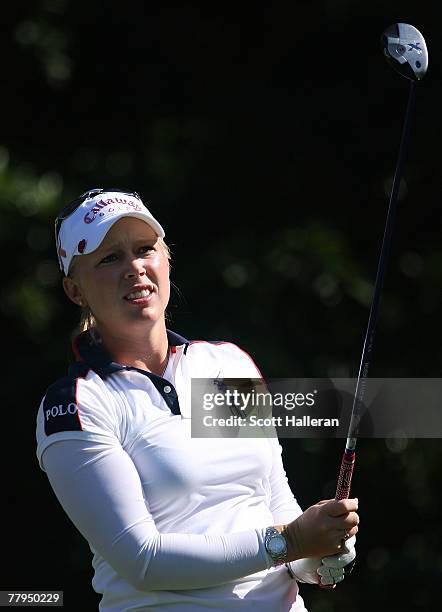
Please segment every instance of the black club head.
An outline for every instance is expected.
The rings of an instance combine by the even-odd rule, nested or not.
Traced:
[[[404,23],[398,23],[390,26],[383,33],[381,39],[381,46],[388,63],[398,72],[403,76],[414,81],[421,80],[426,73],[428,66],[428,53],[424,37],[415,27]]]

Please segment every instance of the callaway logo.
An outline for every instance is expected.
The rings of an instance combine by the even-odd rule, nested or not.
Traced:
[[[419,45],[420,45],[420,42],[416,42],[418,43],[407,43],[409,46],[409,51],[410,51],[414,49],[419,54],[423,53],[422,52],[422,50]]]
[[[49,409],[45,410],[46,421],[49,421],[50,418],[54,418],[60,416],[64,416],[68,414],[72,415],[77,413],[78,408],[75,403],[69,403],[66,407],[62,404],[56,405]]]
[[[84,222],[88,224],[93,222],[102,209],[111,205],[116,205],[115,208],[118,209],[127,210],[127,207],[131,207],[137,211],[142,211],[142,206],[134,200],[129,200],[125,198],[115,197],[117,198],[109,198],[106,200],[101,200],[95,203],[91,210],[84,216]],[[114,208],[109,208],[107,212],[114,212]]]

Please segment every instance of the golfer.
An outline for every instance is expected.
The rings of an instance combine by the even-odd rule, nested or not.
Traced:
[[[94,188],[62,210],[56,221],[57,250],[66,294],[82,311],[82,330],[72,343],[76,360],[66,376],[49,387],[39,409],[37,421],[37,456],[63,509],[88,542],[93,554],[93,589],[102,595],[100,611],[152,610],[190,612],[208,610],[305,611],[297,581],[332,585],[344,578],[345,568],[355,557],[354,543],[358,520],[356,499],[322,501],[302,512],[289,487],[281,458],[281,447],[276,438],[192,438],[190,434],[190,383],[192,378],[256,378],[261,376],[250,357],[233,343],[190,341],[166,328],[165,315],[170,289],[170,258],[162,227],[135,193]],[[201,256],[197,236],[189,236],[189,265],[195,268]]]

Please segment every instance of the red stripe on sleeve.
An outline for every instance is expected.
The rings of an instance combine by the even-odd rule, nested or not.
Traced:
[[[80,379],[78,378],[76,379],[75,394],[75,399],[77,410],[77,416],[80,426],[80,428],[83,432],[83,427],[80,416],[80,413],[78,401],[78,384]]]

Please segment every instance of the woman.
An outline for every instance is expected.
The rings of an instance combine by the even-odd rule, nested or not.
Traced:
[[[248,355],[231,343],[191,342],[165,328],[165,312],[169,298],[169,255],[162,228],[135,193],[96,189],[85,193],[67,207],[56,220],[57,248],[66,296],[83,309],[84,330],[72,343],[77,360],[66,377],[49,387],[40,407],[37,425],[38,459],[66,513],[88,541],[94,556],[93,588],[103,595],[99,610],[114,611],[158,609],[187,612],[213,608],[264,611],[305,609],[295,579],[331,585],[344,577],[344,566],[354,559],[354,538],[358,528],[357,500],[323,501],[302,512],[289,488],[281,460],[281,448],[276,439],[190,438],[190,377],[260,378],[260,373]]]

